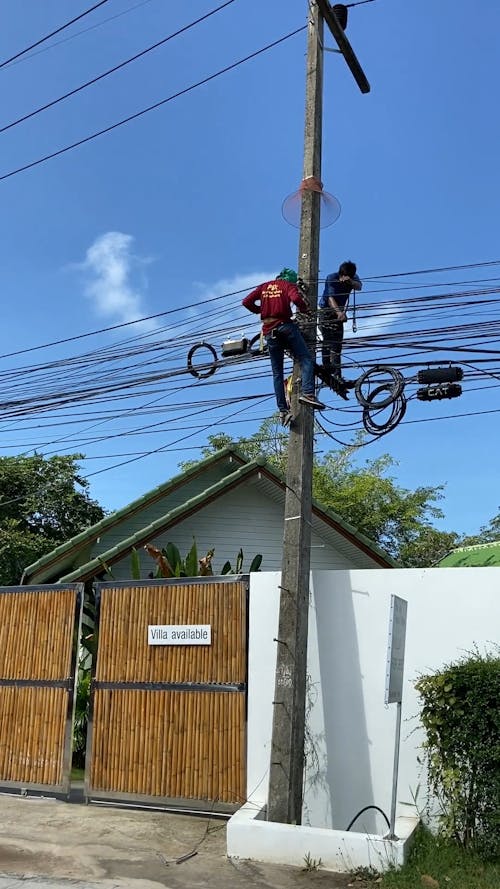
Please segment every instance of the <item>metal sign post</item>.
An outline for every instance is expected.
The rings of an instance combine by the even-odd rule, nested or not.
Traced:
[[[392,594],[391,599],[386,677],[385,704],[397,703],[392,793],[389,839],[397,839],[395,828],[400,742],[404,662],[407,614],[407,601]]]

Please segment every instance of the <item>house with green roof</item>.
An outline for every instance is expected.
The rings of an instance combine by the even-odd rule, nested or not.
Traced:
[[[500,566],[500,541],[495,541],[490,543],[459,547],[453,549],[442,559],[438,562],[438,567],[483,567]]]
[[[116,580],[130,580],[130,555],[134,548],[139,553],[142,575],[146,578],[155,565],[144,549],[145,543],[161,548],[171,541],[185,555],[195,538],[200,555],[215,547],[212,569],[217,576],[228,559],[233,565],[240,547],[244,553],[243,572],[257,552],[262,554],[262,571],[281,571],[286,481],[263,459],[247,460],[235,447],[229,447],[203,460],[124,507],[112,513],[25,568],[21,583],[30,584],[85,581],[103,575],[103,565],[109,566]],[[336,514],[313,502],[311,553],[311,569],[387,568],[396,566],[390,556]]]

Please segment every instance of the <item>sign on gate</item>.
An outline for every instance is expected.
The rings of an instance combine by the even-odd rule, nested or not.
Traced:
[[[148,625],[148,645],[211,645],[211,625]]]

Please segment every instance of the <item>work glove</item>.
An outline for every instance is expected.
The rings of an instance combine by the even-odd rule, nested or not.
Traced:
[[[300,277],[297,280],[297,287],[299,291],[303,297],[307,297],[309,290],[308,286],[304,280]]]

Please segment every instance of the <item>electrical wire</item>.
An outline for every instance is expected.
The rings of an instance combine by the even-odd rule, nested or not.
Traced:
[[[260,405],[274,406],[272,391],[260,392],[263,372],[271,389],[266,357],[242,355],[221,362],[211,380],[198,381],[190,378],[186,365],[187,352],[196,340],[195,328],[203,323],[205,335],[217,345],[230,334],[241,334],[240,314],[250,321],[244,309],[234,311],[234,292],[209,299],[211,324],[206,327],[206,314],[200,301],[201,320],[195,323],[189,316],[190,305],[182,305],[168,313],[168,325],[50,361],[5,368],[0,374],[0,441],[6,449],[15,447],[47,452],[48,448],[56,447],[55,453],[84,446],[90,450],[85,459],[113,460],[113,455],[94,454],[93,450],[105,443],[145,436],[160,436],[158,447],[124,454],[116,453],[114,462],[99,469],[98,474],[124,464],[121,458],[132,457],[134,461],[176,450],[179,443],[187,447],[187,439],[200,439],[225,424],[262,422]],[[453,363],[469,354],[469,359],[462,362],[465,381],[500,380],[500,349],[490,348],[500,338],[500,300],[498,292],[474,297],[475,313],[484,298],[486,317],[475,322],[446,325],[447,315],[455,321],[458,309],[478,288],[454,281],[459,290],[447,290],[449,303],[439,324],[432,324],[425,332],[411,321],[416,305],[428,316],[431,307],[443,306],[442,294],[395,299],[374,306],[366,305],[366,318],[368,322],[389,305],[408,321],[403,331],[394,327],[373,336],[345,340],[345,362],[356,356],[352,368],[357,377],[367,368],[380,364],[383,352],[390,354],[394,368],[409,371],[404,380],[410,401],[414,402],[417,383],[416,369],[426,364],[443,363],[443,354],[449,357],[453,348],[459,349]],[[342,438],[360,433],[363,418],[355,403],[338,406],[335,401],[322,418],[331,431],[316,422],[316,434],[327,437],[344,447],[352,446]],[[473,416],[498,412],[481,410],[452,414],[449,418]],[[441,416],[406,419],[402,424],[446,419]],[[26,437],[27,429],[39,430],[38,442]],[[61,420],[63,435],[50,431]],[[105,333],[108,328],[68,339]],[[216,396],[222,385],[225,397]],[[8,441],[14,433],[16,446]],[[16,359],[25,352],[43,347],[18,352]]]
[[[140,458],[132,458],[105,468],[90,473],[85,477],[89,478],[93,476],[101,474],[112,469],[120,468],[125,465],[135,462]],[[222,418],[217,420],[205,427],[205,431],[235,415],[235,413],[238,414],[247,409],[245,405],[245,407]],[[166,447],[160,447],[146,453],[145,456],[150,456],[164,451]],[[183,436],[172,443],[172,444],[176,444],[189,438],[196,433],[193,433],[189,436]],[[238,399],[239,404],[240,399]]]
[[[128,357],[132,359],[144,354],[145,349],[160,353],[159,357],[142,362],[143,368],[150,364],[152,368],[163,358],[162,354],[168,346],[168,342],[164,341],[160,343],[152,343],[145,346],[141,344],[132,348],[127,352],[122,349],[113,355],[112,351],[109,355],[96,353],[53,362],[43,365],[34,365],[14,370],[10,368],[0,375],[0,384],[3,379],[16,387],[17,401],[18,405],[23,400],[18,397],[22,394],[19,384],[19,377],[27,373],[31,375],[38,374],[42,371],[46,374],[53,371],[55,379],[60,383],[60,369],[65,366],[81,367],[85,370],[85,364],[89,364],[89,369],[95,365],[95,360],[107,362]],[[385,339],[385,335],[372,338],[372,342],[368,344],[360,344],[366,349],[376,347],[380,353],[381,344]],[[469,345],[455,346],[447,345],[447,351],[457,348],[469,352],[474,348],[470,343],[476,341],[470,339],[469,333]],[[414,341],[411,348],[424,349],[430,350],[431,344]],[[478,325],[478,334],[480,330],[482,335],[476,339],[478,343],[490,341],[482,328]],[[496,355],[500,354],[498,350],[489,350],[483,345],[475,351]],[[443,328],[437,328],[431,332],[442,340]],[[140,376],[131,380],[127,377],[125,382],[137,384],[144,377]],[[105,378],[109,383],[109,375],[119,371],[112,371],[108,369],[105,374]],[[186,366],[176,368],[175,373],[185,373]],[[28,392],[33,396],[33,382],[29,381]],[[157,378],[157,374],[150,374],[148,378],[152,382]],[[131,368],[135,369],[136,361],[131,359]],[[96,379],[95,368],[92,372],[92,378],[95,383]],[[400,337],[396,343],[388,345],[400,345]],[[170,346],[175,345],[175,340],[170,340]],[[121,374],[126,368],[126,366],[119,369]],[[443,345],[441,341],[438,349],[442,350]],[[7,394],[8,390],[4,390],[3,395]],[[249,360],[243,357],[243,361]],[[409,364],[415,365],[415,361]]]
[[[63,31],[92,12],[106,4],[110,0],[100,0],[100,1],[59,27],[30,45],[26,47],[9,58],[0,63],[0,69],[3,68],[48,40],[52,37]]]
[[[301,26],[274,41],[238,60],[220,69],[214,73],[186,87],[155,103],[108,126],[74,142],[4,174],[0,175],[0,181],[3,181],[62,155],[120,127],[137,119],[206,84],[285,42],[305,30],[306,26]]]
[[[149,321],[155,320],[169,316],[188,306],[187,304],[176,308],[144,316],[130,321],[122,322],[53,341],[46,342],[42,344],[1,354],[0,359],[7,358],[76,341],[82,339],[126,328]],[[444,267],[426,270],[426,274],[459,269],[465,270],[476,268],[480,266],[489,266],[500,265],[500,259],[481,263],[474,263],[466,265]],[[249,291],[249,287],[238,290],[230,291],[209,299],[200,301],[197,305],[201,308],[229,297],[238,296]],[[392,277],[397,277],[421,274],[421,270],[413,272],[406,272],[390,273],[379,277],[388,279]],[[465,290],[457,294],[468,300],[477,290]],[[407,305],[411,302],[405,298],[404,303],[400,301],[390,301],[390,304],[399,305]],[[367,305],[361,304],[359,308],[362,312],[367,309]],[[432,300],[442,299],[442,295],[431,297]],[[248,313],[242,312],[241,317],[248,317]],[[374,311],[379,311],[381,307],[377,305]],[[459,285],[467,282],[453,282]],[[373,280],[365,277],[364,280]],[[150,334],[142,334],[147,337]],[[498,293],[498,289],[493,291]]]
[[[235,2],[235,0],[226,0],[222,4],[186,25],[111,68],[69,91],[11,122],[0,127],[0,134],[20,124],[53,107],[113,74],[177,37],[185,33]]]
[[[12,357],[31,352],[76,341],[85,338],[106,333],[133,326],[137,324],[167,316],[178,312],[180,308],[175,308],[146,316],[130,321],[122,322],[102,328],[53,341],[36,346],[14,351],[0,355],[0,360],[5,358]],[[230,292],[198,303],[199,306],[203,306],[230,296],[239,295],[248,291],[248,287],[244,289]]]
[[[9,68],[30,60],[41,54],[49,51],[65,43],[75,39],[112,21],[122,17],[152,2],[152,0],[143,0],[120,12],[101,20],[93,25],[90,26],[38,50],[22,57],[9,64]]]
[[[423,269],[386,274],[379,274],[368,277],[364,276],[363,280],[377,281],[395,277],[405,277],[423,274],[439,273],[460,270],[476,268],[482,268],[494,266],[500,264],[500,260],[494,260],[492,261],[484,261],[459,265],[446,266]]]

